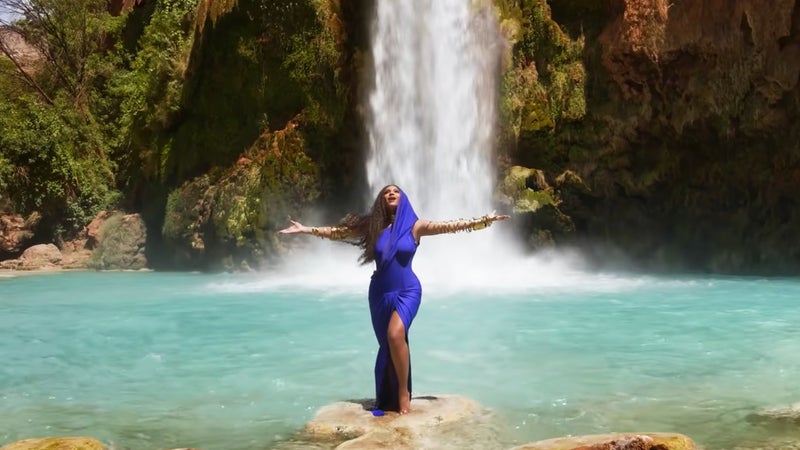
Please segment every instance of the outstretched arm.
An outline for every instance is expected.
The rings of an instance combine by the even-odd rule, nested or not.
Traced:
[[[353,237],[351,230],[347,227],[341,226],[337,227],[333,226],[313,227],[309,227],[304,225],[299,222],[290,219],[291,226],[278,231],[281,234],[309,234],[323,238],[326,238],[334,240],[341,240],[349,237]]]
[[[449,221],[431,221],[422,219],[417,221],[414,227],[414,234],[417,241],[420,237],[448,233],[454,233],[464,231],[473,231],[483,229],[489,227],[495,221],[508,219],[511,216],[505,215],[497,215],[493,212],[478,218],[453,220]]]

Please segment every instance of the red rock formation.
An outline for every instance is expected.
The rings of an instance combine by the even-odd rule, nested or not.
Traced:
[[[0,215],[0,254],[15,255],[19,254],[28,245],[34,234],[34,229],[41,218],[40,214],[34,212],[27,219],[19,215],[6,214]]]
[[[760,0],[714,0],[692,1],[644,0],[615,0],[616,16],[600,36],[605,68],[626,101],[642,102],[643,119],[654,118],[654,112],[663,103],[670,111],[661,118],[679,133],[686,124],[712,116],[734,118],[744,132],[762,132],[787,125],[788,118],[782,108],[775,107],[784,95],[797,89],[800,72],[800,7],[795,0],[776,0],[766,5]]]

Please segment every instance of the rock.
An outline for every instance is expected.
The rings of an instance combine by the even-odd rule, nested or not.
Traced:
[[[20,270],[22,266],[22,261],[19,259],[10,259],[6,260],[0,261],[0,269],[7,270]]]
[[[86,269],[93,251],[87,248],[87,239],[79,237],[75,239],[64,241],[61,249],[63,257],[62,264],[62,268],[67,269]]]
[[[97,220],[102,221],[95,233],[97,246],[93,252],[90,259],[87,263],[87,267],[99,270],[140,270],[148,267],[145,253],[146,237],[146,227],[143,220],[139,214],[128,214],[116,213],[103,220],[99,215]],[[93,232],[89,232],[90,237]]]
[[[555,206],[558,200],[554,198],[553,190],[548,184],[544,172],[539,169],[526,168],[521,166],[512,166],[508,170],[501,185],[502,196],[505,197],[501,199],[504,203],[512,205],[515,213],[535,212],[541,208],[550,205]]]
[[[106,450],[106,447],[100,442],[95,439],[87,437],[49,437],[47,438],[40,438],[28,439],[15,442],[0,447],[0,450]]]
[[[45,60],[45,55],[37,47],[26,41],[24,37],[13,28],[4,26],[0,28],[0,40],[13,58],[28,72],[36,71],[39,66],[41,61]]]
[[[343,450],[366,449],[396,449],[441,448],[443,443],[455,449],[454,442],[463,441],[462,449],[482,439],[495,442],[489,434],[490,427],[474,426],[486,418],[485,411],[474,401],[465,397],[450,395],[427,396],[412,398],[412,412],[406,415],[390,412],[381,417],[374,417],[370,410],[368,401],[352,401],[335,403],[321,408],[316,415],[305,427],[305,432],[311,440],[341,442],[337,449]]]
[[[26,247],[34,235],[33,231],[41,218],[40,214],[34,212],[26,218],[16,214],[4,214],[0,215],[0,255],[4,254],[16,256]]]
[[[61,265],[63,257],[60,250],[52,243],[50,244],[40,244],[29,247],[23,253],[20,258],[21,263],[19,268],[23,270],[37,270],[45,268],[55,268]]]
[[[800,425],[800,402],[786,406],[766,408],[760,410],[748,416],[747,420],[752,423],[760,424],[769,422]]]
[[[87,237],[86,247],[95,248],[99,243],[101,239],[101,229],[103,225],[115,212],[113,211],[102,211],[86,226],[85,230]]]
[[[664,433],[616,433],[614,434],[588,435],[571,437],[564,437],[534,442],[513,448],[512,450],[694,450],[698,448],[694,442],[686,436],[680,434]]]

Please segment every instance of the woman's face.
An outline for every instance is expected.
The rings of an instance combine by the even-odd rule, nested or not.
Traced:
[[[383,197],[385,204],[387,208],[391,213],[395,213],[400,200],[401,193],[399,188],[395,186],[388,186],[383,192]]]

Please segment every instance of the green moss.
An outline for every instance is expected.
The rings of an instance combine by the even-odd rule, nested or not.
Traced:
[[[145,268],[147,264],[142,245],[146,238],[144,223],[132,217],[126,221],[124,213],[115,213],[104,222],[99,231],[99,244],[92,253],[90,259],[87,263],[87,267],[99,270],[136,270]]]
[[[163,147],[168,156],[164,161],[165,176],[181,181],[213,166],[226,166],[239,157],[263,132],[280,129],[293,120],[303,124],[305,133],[319,140],[329,139],[343,124],[347,90],[340,84],[338,75],[343,62],[339,42],[342,38],[335,2],[316,0],[277,0],[264,3],[256,0],[239,0],[235,7],[227,8],[195,39],[183,89],[180,110],[170,133],[163,135],[172,145]],[[218,2],[205,1],[200,7],[213,8]]]
[[[513,136],[513,140],[517,140],[525,134],[554,131],[560,122],[581,120],[586,114],[587,109],[585,92],[586,76],[583,60],[584,37],[580,36],[573,40],[551,19],[549,5],[543,0],[521,1],[506,0],[497,3],[501,30],[513,45],[511,53],[508,58],[508,68],[503,77],[501,111],[505,128],[503,132]]]
[[[535,191],[527,188],[520,192],[518,196],[515,200],[514,208],[514,212],[518,213],[525,212],[534,212],[545,206],[557,206],[550,190],[542,191]]]
[[[283,226],[288,215],[296,215],[319,195],[319,174],[316,166],[305,153],[305,143],[300,133],[293,126],[284,130],[263,135],[234,165],[224,170],[218,170],[189,181],[169,195],[163,229],[164,238],[185,252],[205,254],[208,259],[204,264],[213,264],[228,258],[256,261],[261,257],[274,251],[273,243],[269,238],[277,228]]]

